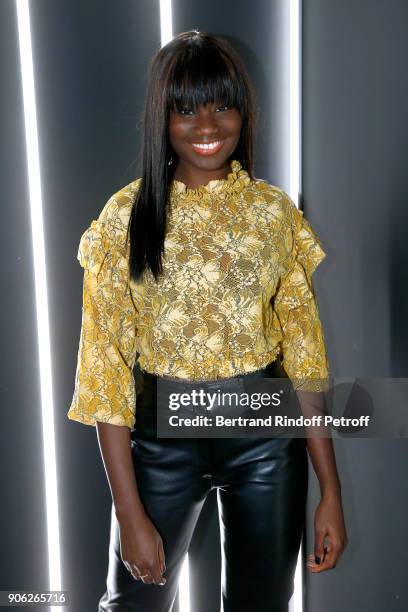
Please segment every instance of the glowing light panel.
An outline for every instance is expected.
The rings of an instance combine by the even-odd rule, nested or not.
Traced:
[[[25,128],[26,150],[32,237],[33,257],[35,284],[35,298],[38,344],[42,423],[45,496],[49,576],[49,590],[61,590],[60,547],[59,531],[58,490],[55,445],[54,412],[52,386],[52,362],[51,358],[46,267],[40,163],[39,157],[34,77],[29,8],[28,0],[16,0],[22,90]],[[52,607],[52,610],[63,611],[64,607]]]

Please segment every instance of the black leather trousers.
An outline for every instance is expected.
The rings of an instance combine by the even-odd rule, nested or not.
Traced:
[[[308,481],[308,465],[305,438],[158,438],[155,426],[155,392],[157,377],[142,371],[144,392],[137,397],[137,424],[131,435],[133,456],[138,488],[144,507],[163,539],[166,567],[166,584],[162,586],[135,581],[121,561],[118,524],[112,505],[107,588],[99,603],[99,612],[171,612],[177,592],[179,574],[198,518],[206,497],[211,490],[216,487],[221,530],[222,552],[222,580],[221,603],[223,612],[288,612],[288,604],[294,589],[294,575],[303,527]],[[277,377],[274,363],[245,377]],[[184,392],[186,383],[176,383]]]

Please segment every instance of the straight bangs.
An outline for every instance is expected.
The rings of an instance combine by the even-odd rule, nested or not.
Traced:
[[[219,50],[212,47],[188,47],[180,57],[169,75],[167,93],[167,110],[179,111],[186,108],[195,111],[199,105],[214,104],[221,106],[231,106],[236,108],[244,119],[247,114],[247,93],[244,81],[234,69],[233,65],[226,61]]]

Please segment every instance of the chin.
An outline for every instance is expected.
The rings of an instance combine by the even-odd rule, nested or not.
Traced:
[[[198,154],[194,154],[185,159],[185,161],[201,169],[210,169],[215,170],[224,166],[227,162],[230,157],[230,154],[223,154],[223,151],[220,151],[219,154],[210,155],[206,156],[201,156]]]

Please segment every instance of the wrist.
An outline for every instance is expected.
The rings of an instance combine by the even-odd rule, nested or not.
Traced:
[[[141,503],[136,502],[132,503],[128,503],[115,506],[115,514],[118,521],[124,521],[129,519],[138,521],[146,518],[146,514],[144,508]]]
[[[323,487],[321,489],[321,497],[324,499],[341,499],[341,487],[340,483],[336,483],[338,484],[333,484],[329,486]]]

